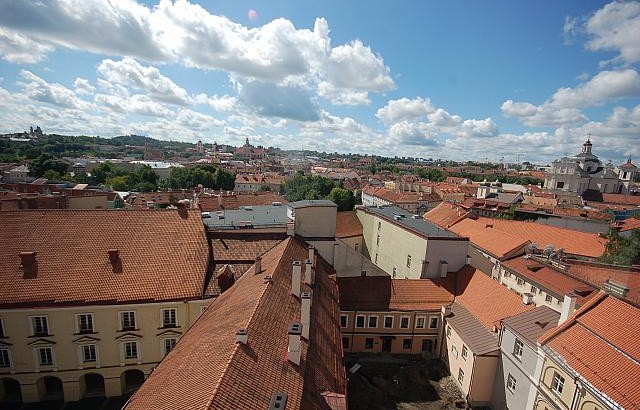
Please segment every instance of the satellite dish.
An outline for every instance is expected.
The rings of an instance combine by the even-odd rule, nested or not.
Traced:
[[[531,254],[533,254],[537,252],[538,251],[538,247],[536,243],[529,243],[531,244],[527,245],[525,249],[526,253]]]
[[[550,244],[546,246],[545,247],[542,254],[548,258],[553,254],[554,250],[554,245]]]

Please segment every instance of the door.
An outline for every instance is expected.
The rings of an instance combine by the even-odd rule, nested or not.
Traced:
[[[422,342],[422,346],[421,350],[425,352],[431,352],[433,348],[433,341],[428,339],[424,339]]]
[[[391,345],[392,339],[390,338],[383,338],[382,341],[382,352],[391,352]]]

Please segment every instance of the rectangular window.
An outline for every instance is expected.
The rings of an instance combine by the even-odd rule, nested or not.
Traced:
[[[163,346],[163,356],[166,356],[175,346],[177,342],[177,338],[167,338],[162,340]]]
[[[406,264],[407,268],[410,268],[411,266],[411,255],[407,255],[407,260]]]
[[[377,328],[378,326],[378,316],[369,316],[368,321],[368,327],[371,328]]]
[[[534,295],[536,295],[538,292],[538,288],[536,286],[532,285],[531,286],[530,293]]]
[[[376,245],[379,246],[380,240],[380,235],[377,235],[376,241]]]
[[[378,228],[376,229],[380,230],[381,228],[381,222],[378,222]]]
[[[465,361],[466,360],[468,353],[468,347],[467,349],[466,345],[463,345],[462,351],[461,355],[462,353],[462,357]]]
[[[410,339],[406,338],[408,339],[403,339],[403,349],[411,349],[412,347],[412,339]]]
[[[78,332],[81,333],[92,333],[94,332],[93,321],[93,316],[90,312],[86,314],[81,314],[77,315],[78,325]]]
[[[373,347],[373,338],[366,338],[365,341],[365,349],[372,349]]]
[[[48,335],[48,321],[46,316],[34,316],[36,317],[32,317],[32,325],[33,335],[36,336]]]
[[[393,328],[393,316],[385,316],[384,319],[384,328]]]
[[[425,326],[425,317],[423,316],[417,316],[416,319],[415,327],[418,329],[423,329]]]
[[[8,349],[0,349],[0,368],[3,367],[10,367],[10,362],[9,353]]]
[[[131,342],[126,342],[124,343],[124,347],[125,359],[128,359],[137,358],[137,342],[135,341],[129,341]]]
[[[88,345],[84,345],[82,346],[83,358],[83,362],[95,362],[97,357],[96,352],[96,345],[92,344]]]
[[[340,318],[340,323],[342,328],[344,328],[348,327],[348,316],[346,315],[341,315]]]
[[[349,348],[349,344],[350,340],[348,337],[343,337],[342,340],[342,345],[343,349],[347,349]]]
[[[546,295],[545,300],[546,303],[552,303],[552,302],[553,299],[551,295]]]
[[[407,316],[402,316],[401,319],[400,328],[404,329],[408,329],[409,327],[409,322],[410,318]]]
[[[135,312],[133,311],[127,311],[125,312],[121,312],[121,324],[122,330],[134,330],[136,329],[136,325]]]
[[[6,337],[4,329],[4,325],[3,320],[4,319],[0,318],[0,338]]]
[[[376,252],[375,257],[374,263],[376,263],[377,265],[378,255]]]
[[[439,318],[437,317],[430,317],[429,328],[432,329],[437,329],[438,327],[439,322]]]
[[[359,315],[357,316],[356,317],[356,322],[355,327],[358,328],[364,328],[365,324],[365,316],[363,315]]]
[[[460,367],[458,374],[458,380],[460,384],[462,384],[464,380],[464,372]]]
[[[516,379],[510,374],[508,375],[507,384],[507,389],[513,393],[515,391],[516,385]]]
[[[517,285],[522,286],[523,286],[525,282],[524,281],[522,278],[517,278]]]
[[[397,268],[395,267],[393,267],[392,278],[396,278],[397,272]]]
[[[450,326],[447,326],[446,332],[446,336],[449,338],[451,335],[451,330]]]
[[[509,278],[511,275],[512,274],[508,271],[504,271],[504,276],[505,278]]]
[[[177,325],[177,316],[176,309],[174,308],[169,308],[167,309],[162,309],[162,326],[165,327],[176,327]]]
[[[513,355],[517,357],[519,359],[521,359],[523,352],[523,342],[520,340],[516,338],[515,341],[513,351]]]
[[[565,380],[561,375],[556,372],[554,372],[554,374],[551,388],[553,392],[559,395],[562,393],[564,385]]]
[[[40,348],[38,349],[39,357],[39,361],[40,365],[52,365],[53,363],[53,358],[52,349],[49,347],[43,347],[45,348]]]

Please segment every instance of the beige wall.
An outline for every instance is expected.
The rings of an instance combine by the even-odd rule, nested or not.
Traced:
[[[68,205],[69,209],[107,209],[107,195],[93,195],[89,196],[68,196]]]
[[[519,295],[523,295],[525,293],[529,293],[533,295],[532,303],[536,306],[546,306],[560,313],[562,309],[562,301],[544,290],[539,288],[539,286],[528,281],[527,278],[521,277],[512,273],[497,263],[496,265],[498,276],[497,276],[499,283],[508,288]],[[532,292],[532,286],[535,287]]]
[[[337,207],[325,206],[309,206],[295,209],[295,233],[305,238],[315,238],[319,237],[326,238],[335,238],[336,228],[336,221]]]
[[[162,344],[164,338],[179,338],[199,316],[203,306],[208,305],[209,299],[186,302],[156,303],[128,305],[84,306],[60,308],[44,308],[0,310],[6,337],[2,341],[9,344],[12,366],[0,369],[0,378],[9,377],[21,383],[23,400],[27,402],[40,400],[43,393],[40,378],[53,375],[63,381],[66,401],[78,400],[82,394],[80,379],[83,374],[97,373],[105,377],[106,396],[121,395],[120,375],[128,369],[140,369],[147,375],[162,358]],[[46,316],[49,331],[47,336],[32,336],[31,316]],[[92,313],[94,333],[78,333],[76,314]],[[136,330],[122,331],[120,315],[121,311],[135,311]],[[161,314],[163,308],[176,308],[177,327],[163,328]],[[138,341],[138,359],[123,359],[122,341]],[[53,365],[38,365],[37,347],[51,347],[53,352]],[[80,354],[81,345],[96,344],[97,361],[84,363]]]
[[[355,251],[353,247],[341,240],[336,240],[333,249],[334,253],[333,266],[336,271],[337,276],[344,277],[352,277],[361,276],[364,272],[366,276],[388,276],[388,274],[374,264],[365,256],[359,252]]]

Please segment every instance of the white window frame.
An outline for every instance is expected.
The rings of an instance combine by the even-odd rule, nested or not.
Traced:
[[[451,327],[449,326],[447,326],[446,331],[446,337],[449,338],[450,338],[451,334]]]
[[[512,352],[514,356],[520,360],[521,360],[523,353],[524,344],[522,340],[516,338],[514,342],[513,352]]]
[[[530,292],[531,293],[534,295],[536,295],[537,294],[539,290],[535,285],[531,285]]]
[[[123,356],[124,360],[128,360],[139,359],[140,355],[139,348],[139,344],[137,340],[128,340],[130,341],[126,341],[122,342]],[[135,351],[136,355],[128,357],[127,354],[127,346],[131,344],[133,344],[134,347],[135,345]]]
[[[161,327],[164,328],[168,328],[177,327],[179,326],[178,321],[178,315],[177,308],[162,308],[160,311],[160,319]],[[165,312],[170,312],[173,311],[174,320],[173,324],[169,323],[169,324],[165,323]],[[169,316],[171,316],[171,313],[169,313]]]
[[[80,345],[80,347],[82,363],[98,363],[98,348],[96,344],[82,344],[84,345]],[[91,347],[93,347],[93,356],[94,356],[93,360],[87,360],[87,354],[86,356],[87,351],[91,352]]]
[[[10,349],[3,347],[4,348],[0,348],[0,352],[6,352],[7,364],[6,366],[0,366],[0,369],[4,369],[6,368],[13,369],[14,366],[13,365],[12,357]]]
[[[553,301],[553,297],[551,295],[547,294],[545,297],[545,302],[548,303],[552,303]]]
[[[55,362],[53,348],[52,346],[40,346],[36,348],[38,362],[38,366],[53,366]],[[47,351],[47,349],[50,353],[50,359],[51,359],[50,363],[43,363],[42,359],[43,357],[42,353]]]
[[[7,337],[5,332],[4,321],[2,317],[0,317],[0,338]]]
[[[341,314],[340,319],[340,323],[342,328],[348,328],[349,316],[345,314]],[[342,320],[344,317],[344,326],[342,326]]]
[[[425,329],[427,324],[426,323],[426,316],[424,315],[419,315],[421,316],[416,316],[415,321],[415,328],[418,329]],[[419,326],[419,322],[422,321],[422,326]]]
[[[406,267],[409,268],[411,267],[411,256],[409,253],[407,256],[407,260]]]
[[[457,378],[458,382],[462,385],[464,381],[464,372],[462,368],[459,368],[458,376]]]
[[[512,393],[514,393],[516,388],[517,382],[517,380],[509,372],[508,376],[506,386],[508,390]]]
[[[409,329],[410,327],[410,316],[406,315],[402,315],[400,319],[400,328],[403,329]],[[403,320],[406,319],[406,326],[403,326]]]
[[[367,318],[367,328],[378,328],[379,321],[377,320],[379,319],[378,315],[369,315]],[[375,319],[375,326],[371,326],[371,319]]]
[[[36,315],[32,316],[29,316],[30,328],[31,332],[31,336],[39,336],[50,335],[50,328],[48,319],[48,315]],[[43,332],[36,332],[36,323],[37,319],[42,319],[40,318],[44,318],[45,328],[46,326],[46,332],[42,333]]]
[[[440,317],[438,316],[430,316],[429,319],[429,329],[438,329],[440,322]],[[436,326],[434,327],[431,326],[431,323],[434,318],[436,321]]]
[[[466,360],[468,356],[468,350],[467,346],[463,344],[461,355],[464,360]]]
[[[383,324],[383,328],[390,329],[392,329],[394,324],[394,316],[392,315],[385,315],[384,318]],[[387,318],[390,318],[391,320],[391,325],[389,326],[387,326]]]
[[[161,339],[161,357],[164,357],[174,348],[178,341],[178,337],[167,337]],[[167,349],[167,344],[171,341],[173,341],[173,346],[170,347],[172,348]]]
[[[132,310],[127,310],[129,311],[123,311],[119,312],[120,326],[120,330],[122,331],[129,330],[133,330],[137,329],[137,318],[136,311]],[[133,327],[125,327],[125,315],[130,315],[128,314],[133,314]]]
[[[523,279],[519,277],[516,280],[517,285],[520,286],[524,286],[525,284],[525,283],[524,279]]]
[[[558,373],[559,372],[554,371],[554,375],[553,376],[551,385],[551,389],[554,393],[555,394],[559,396],[562,394],[564,388],[564,384],[566,380],[563,376]]]
[[[94,318],[94,317],[93,313],[80,313],[75,315],[76,317],[76,332],[77,334],[84,333],[95,333]],[[84,330],[84,332],[81,328],[81,318],[85,316],[90,318],[91,326],[91,330]]]
[[[364,315],[356,315],[355,322],[355,328],[365,328],[367,323],[366,316]],[[358,323],[358,319],[361,318],[362,318],[362,325],[359,325]]]

